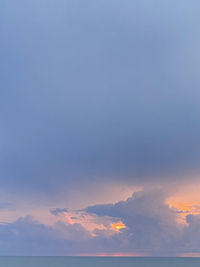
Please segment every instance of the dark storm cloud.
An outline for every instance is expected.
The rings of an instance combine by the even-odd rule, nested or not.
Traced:
[[[200,82],[198,70],[199,62],[199,28],[200,23],[198,11],[200,3],[196,1],[165,1],[165,3],[156,1],[83,1],[21,1],[1,1],[0,19],[1,48],[0,109],[1,131],[0,135],[1,161],[0,175],[2,189],[11,190],[54,192],[65,185],[69,190],[72,183],[85,184],[95,177],[99,179],[106,177],[129,180],[134,178],[142,183],[155,177],[164,177],[182,172],[198,169],[200,154],[199,146],[200,125],[199,121],[200,105]]]

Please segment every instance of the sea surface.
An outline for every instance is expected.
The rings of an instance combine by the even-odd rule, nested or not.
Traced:
[[[200,267],[200,258],[175,258],[177,257],[170,258],[166,258],[138,257],[140,258],[132,257],[0,257],[0,267],[133,267],[187,267]]]

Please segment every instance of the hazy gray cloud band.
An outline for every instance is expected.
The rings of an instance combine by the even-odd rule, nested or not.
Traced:
[[[156,1],[86,1],[82,2],[78,1],[6,1],[2,0],[0,11],[1,55],[0,104],[1,135],[0,142],[1,154],[0,159],[1,169],[0,173],[2,189],[11,190],[22,190],[50,192],[63,186],[70,188],[70,184],[85,182],[89,183],[91,179],[101,180],[104,176],[114,179],[131,180],[143,183],[152,179],[161,182],[167,177],[193,170],[199,171],[200,97],[199,89],[200,81],[198,70],[199,60],[199,28],[200,23],[198,11],[200,5],[198,1],[168,1],[164,3]]]

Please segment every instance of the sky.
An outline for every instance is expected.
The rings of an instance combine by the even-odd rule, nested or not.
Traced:
[[[121,256],[200,256],[200,119],[200,75],[200,19],[199,14],[200,4],[199,0],[170,0],[166,1],[150,0],[101,0],[68,0],[0,0],[0,7],[0,208],[0,255],[80,255]]]

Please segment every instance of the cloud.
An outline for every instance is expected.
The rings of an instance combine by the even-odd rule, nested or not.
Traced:
[[[52,226],[47,226],[36,221],[33,217],[30,216],[20,217],[20,218],[14,222],[4,225],[0,225],[0,245],[1,255],[69,255],[74,253],[73,249],[77,248],[78,249],[77,244],[87,240],[91,236],[80,224],[70,225],[59,222]]]
[[[41,223],[30,216],[21,217],[14,222],[4,225],[0,225],[0,255],[84,255],[95,255],[107,253],[111,255],[119,253],[157,256],[160,255],[182,255],[186,252],[191,253],[199,252],[199,237],[200,215],[187,215],[185,225],[179,223],[177,219],[177,213],[175,209],[169,207],[166,203],[166,196],[162,191],[153,189],[135,193],[125,201],[120,201],[115,204],[90,206],[86,210],[70,212],[62,212],[56,215],[58,219],[57,222],[50,226]],[[116,231],[110,226],[120,221],[125,227],[118,231]]]
[[[200,108],[198,64],[199,56],[199,17],[196,11],[199,7],[199,3],[190,3],[184,0],[180,4],[169,1],[155,5],[153,0],[148,2],[133,1],[119,2],[97,1],[89,2],[84,6],[68,1],[60,1],[55,4],[45,0],[46,5],[42,6],[40,1],[21,2],[12,4],[6,3],[2,6],[2,26],[1,30],[2,42],[1,66],[6,72],[1,81],[1,130],[0,146],[2,150],[0,161],[1,165],[2,188],[8,191],[31,195],[30,193],[54,197],[59,197],[62,190],[69,191],[72,185],[80,186],[80,191],[91,185],[91,181],[100,182],[104,179],[142,184],[151,181],[163,183],[177,176],[181,181],[183,176],[178,175],[192,170],[199,172],[200,153],[199,148],[199,116]]]
[[[176,211],[170,208],[165,202],[166,198],[162,191],[156,190],[151,190],[146,192],[145,191],[134,193],[132,197],[127,199],[126,201],[122,201],[115,204],[105,205],[98,205],[87,208],[87,212],[92,213],[98,214],[99,216],[103,216],[108,215],[113,217],[117,217],[121,219],[127,227],[125,234],[128,244],[127,248],[134,250],[134,249],[139,250],[149,251],[158,253],[159,251],[163,253],[163,252],[172,249],[172,244],[179,238],[180,232],[179,226],[176,221],[177,217]]]
[[[0,225],[0,256],[13,255],[11,256],[20,255],[24,256],[26,255],[33,256],[44,255],[80,255],[84,253],[90,253],[90,251],[94,253],[101,251],[104,251],[104,247],[105,243],[111,243],[112,237],[114,235],[108,235],[107,231],[98,232],[98,229],[94,230],[95,236],[90,233],[87,229],[78,223],[69,224],[66,220],[65,222],[59,220],[54,224],[52,226],[48,226],[39,222],[29,215],[26,216],[18,218],[17,220],[11,223],[5,224]]]
[[[60,213],[67,212],[67,209],[65,208],[54,208],[56,209],[51,209],[50,212],[54,215],[56,216],[60,214]]]
[[[182,242],[182,250],[185,252],[199,252],[200,240],[200,215],[193,215],[191,214],[186,216],[187,226],[185,226],[183,239]]]
[[[82,227],[89,233],[90,233],[90,237],[101,236],[107,237],[121,233],[121,229],[122,229],[126,228],[124,224],[121,222],[119,218],[115,218],[110,216],[97,216],[99,215],[89,213],[83,210],[75,210],[59,209],[60,208],[56,209],[56,213],[53,209],[53,215],[57,216],[59,221],[64,225],[64,224],[71,225],[72,227],[76,225],[80,225]],[[52,213],[52,210],[49,211]]]

